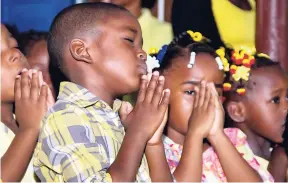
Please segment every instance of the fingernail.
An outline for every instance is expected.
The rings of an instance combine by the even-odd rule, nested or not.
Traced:
[[[169,93],[170,91],[170,89],[165,89],[164,91],[165,93]]]
[[[37,73],[37,70],[33,69],[32,70],[33,75],[35,73]]]
[[[154,71],[156,72],[153,72],[154,77],[155,76],[159,76],[159,72],[158,71]]]
[[[22,76],[18,75],[17,74],[16,79],[18,79]]]
[[[29,69],[26,68],[22,69],[22,72],[27,72],[28,70]]]
[[[160,76],[158,80],[162,81],[163,80],[165,79],[164,76]]]
[[[146,75],[142,75],[141,79],[147,79],[147,76]]]

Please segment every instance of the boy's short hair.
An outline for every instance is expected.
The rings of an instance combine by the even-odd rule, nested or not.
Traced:
[[[95,30],[95,25],[97,28],[97,23],[102,20],[106,16],[112,15],[114,13],[121,11],[127,12],[133,16],[129,11],[122,7],[113,4],[97,2],[98,3],[82,3],[73,5],[66,8],[61,11],[54,19],[52,23],[50,28],[47,42],[49,55],[53,64],[58,67],[62,66],[64,58],[63,57],[63,51],[66,44],[73,38],[77,35],[78,37],[87,33],[93,34],[97,34],[97,30]]]

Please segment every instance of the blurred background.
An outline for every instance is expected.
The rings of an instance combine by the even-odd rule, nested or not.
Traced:
[[[1,11],[2,22],[11,26],[18,32],[24,32],[32,29],[38,31],[48,31],[51,23],[56,14],[64,8],[75,3],[90,2],[97,2],[101,1],[114,3],[125,7],[137,16],[143,31],[143,39],[148,44],[143,46],[146,52],[151,47],[159,47],[170,42],[174,36],[189,29],[195,31],[199,31],[205,36],[212,40],[212,44],[214,48],[225,45],[230,45],[235,48],[252,50],[256,50],[270,55],[272,59],[279,61],[285,69],[288,69],[288,53],[287,49],[288,39],[288,0],[173,0],[76,0],[2,0]],[[130,4],[139,4],[140,8],[138,13]]]

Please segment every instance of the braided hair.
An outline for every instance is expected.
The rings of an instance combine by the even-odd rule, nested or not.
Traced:
[[[195,54],[202,53],[206,53],[210,55],[215,58],[219,57],[218,56],[213,48],[209,45],[210,41],[210,40],[202,36],[202,34],[198,32],[186,31],[182,33],[175,37],[169,45],[164,45],[158,53],[152,56],[156,56],[159,61],[160,65],[160,67],[156,70],[162,71],[169,68],[172,64],[172,60],[178,57],[183,56],[185,55],[187,48],[190,53],[195,52]]]
[[[228,59],[227,66],[226,64],[227,68],[225,75],[224,84],[223,83],[224,94],[228,97],[245,95],[246,89],[250,87],[249,82],[249,78],[251,74],[251,71],[261,68],[267,67],[278,66],[281,68],[279,63],[274,61],[269,58],[269,56],[261,53],[256,53],[252,55],[250,55],[244,51],[242,50],[237,51],[230,49],[227,50],[225,56],[227,61]]]

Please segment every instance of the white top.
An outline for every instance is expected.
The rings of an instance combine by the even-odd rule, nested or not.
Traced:
[[[1,122],[0,123],[0,157],[2,157],[5,153],[9,147],[11,143],[15,136],[15,134],[6,126]],[[34,173],[32,161],[31,160],[27,169],[26,173],[21,182],[36,182],[34,178]]]

